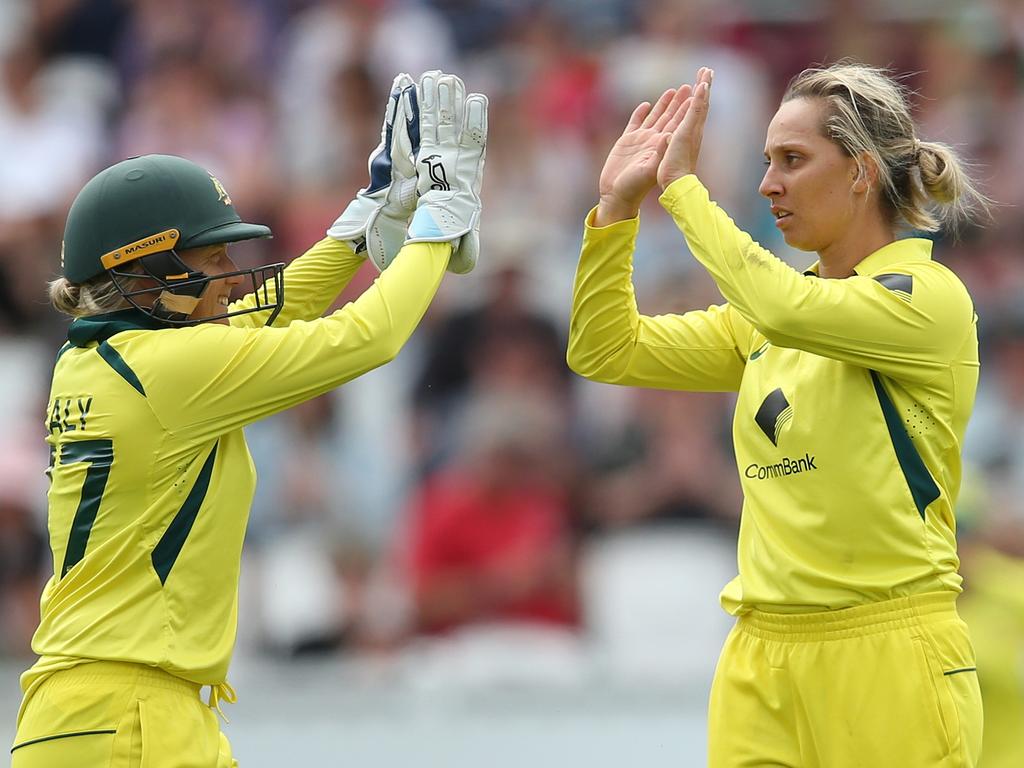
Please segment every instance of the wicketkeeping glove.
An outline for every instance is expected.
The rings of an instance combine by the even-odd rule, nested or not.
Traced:
[[[418,134],[419,126],[416,104],[416,86],[409,74],[401,73],[394,79],[386,108],[380,143],[369,156],[370,183],[357,193],[356,197],[327,231],[327,236],[349,242],[356,254],[365,251],[377,268],[383,270],[393,259],[404,243],[409,220],[416,207],[417,183],[414,159],[419,146]]]
[[[416,156],[417,187],[419,199],[409,227],[406,242],[453,242],[454,249],[448,270],[460,274],[470,271],[476,264],[479,252],[480,193],[485,156],[487,133],[487,97],[481,94],[465,94],[465,86],[460,78],[437,71],[430,71],[422,75],[417,89],[419,116],[419,147]]]

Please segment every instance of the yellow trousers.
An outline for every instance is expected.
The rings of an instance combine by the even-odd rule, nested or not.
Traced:
[[[12,768],[237,768],[227,739],[221,734],[216,715],[199,697],[200,686],[147,666],[116,662],[92,662],[55,673],[27,692],[19,716],[12,756]]]
[[[809,614],[784,615],[755,611],[740,617],[724,645],[712,686],[709,714],[709,767],[722,768],[975,768],[980,760],[983,716],[974,652],[965,625],[956,612],[954,593],[932,593],[840,610]]]

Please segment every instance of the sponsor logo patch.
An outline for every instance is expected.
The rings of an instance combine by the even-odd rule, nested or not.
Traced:
[[[450,191],[450,186],[447,180],[446,173],[443,164],[439,162],[440,154],[433,154],[419,161],[427,166],[431,182],[431,189],[441,191]]]
[[[761,465],[753,462],[744,469],[744,476],[750,479],[762,480],[793,475],[818,469],[815,463],[817,457],[805,452],[804,456],[800,458],[783,457],[780,461],[770,465]]]
[[[781,429],[793,418],[793,410],[780,387],[770,393],[765,399],[755,415],[754,420],[773,445],[778,446],[778,440]]]

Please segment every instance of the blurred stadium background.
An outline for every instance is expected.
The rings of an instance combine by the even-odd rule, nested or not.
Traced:
[[[730,622],[717,606],[717,591],[732,576],[739,493],[730,451],[730,397],[619,389],[579,381],[563,364],[568,305],[583,216],[593,203],[601,160],[634,105],[712,65],[717,87],[701,170],[713,196],[753,235],[798,266],[810,261],[779,243],[766,205],[757,198],[764,130],[787,80],[806,65],[848,56],[908,73],[924,135],[960,146],[999,205],[992,226],[937,239],[936,255],[962,275],[976,301],[983,347],[982,383],[965,450],[967,468],[959,512],[967,590],[962,607],[973,621],[991,723],[985,766],[1020,765],[1024,716],[1024,331],[1024,3],[1019,0],[636,0],[0,0],[0,742],[10,742],[47,562],[42,429],[50,367],[67,325],[44,302],[44,284],[57,273],[63,217],[72,196],[91,173],[120,158],[152,151],[185,155],[217,173],[244,217],[273,226],[275,240],[236,246],[232,254],[246,265],[293,258],[317,239],[365,179],[367,153],[376,143],[384,91],[395,72],[446,68],[492,99],[481,266],[469,277],[449,277],[413,340],[395,362],[329,395],[247,429],[260,480],[245,552],[239,638],[232,680],[241,695],[226,729],[245,768],[294,763],[389,766],[699,765],[704,761],[704,704],[718,649]],[[643,312],[652,314],[705,306],[719,299],[666,215],[653,204],[645,210],[634,275]],[[374,276],[368,266],[337,305],[357,295]]]

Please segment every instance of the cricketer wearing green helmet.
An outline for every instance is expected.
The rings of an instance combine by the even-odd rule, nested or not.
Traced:
[[[221,182],[204,168],[184,158],[167,155],[148,155],[127,159],[100,172],[85,185],[76,198],[68,214],[62,251],[62,266],[66,280],[80,284],[108,273],[115,288],[133,307],[167,324],[177,325],[228,318],[240,314],[269,310],[268,325],[275,319],[283,303],[283,263],[207,275],[179,257],[182,250],[272,236],[267,226],[242,222]],[[252,305],[199,317],[193,315],[211,281],[232,277],[249,278],[254,298]],[[275,291],[258,290],[258,280],[272,283]]]
[[[21,678],[23,696],[12,753],[12,768],[235,768],[233,750],[217,724],[218,703],[236,698],[226,678],[236,635],[241,552],[257,477],[242,428],[329,391],[393,359],[416,328],[447,271],[467,271],[476,262],[487,101],[452,76],[430,71],[416,85],[408,75],[398,76],[389,94],[380,144],[370,156],[371,179],[320,240],[288,264],[239,271],[227,256],[227,243],[270,236],[268,227],[242,222],[223,186],[203,168],[181,158],[157,155],[128,159],[103,171],[86,184],[68,212],[62,275],[49,285],[53,306],[72,317],[66,343],[57,355],[43,424],[50,455],[47,525],[54,570],[40,597],[40,621],[31,644],[39,658]],[[360,297],[334,312],[327,311],[368,259],[384,271]],[[232,302],[232,292],[249,277],[253,291]],[[432,174],[443,174],[448,187],[436,190]],[[208,702],[200,701],[200,687],[210,686]]]

